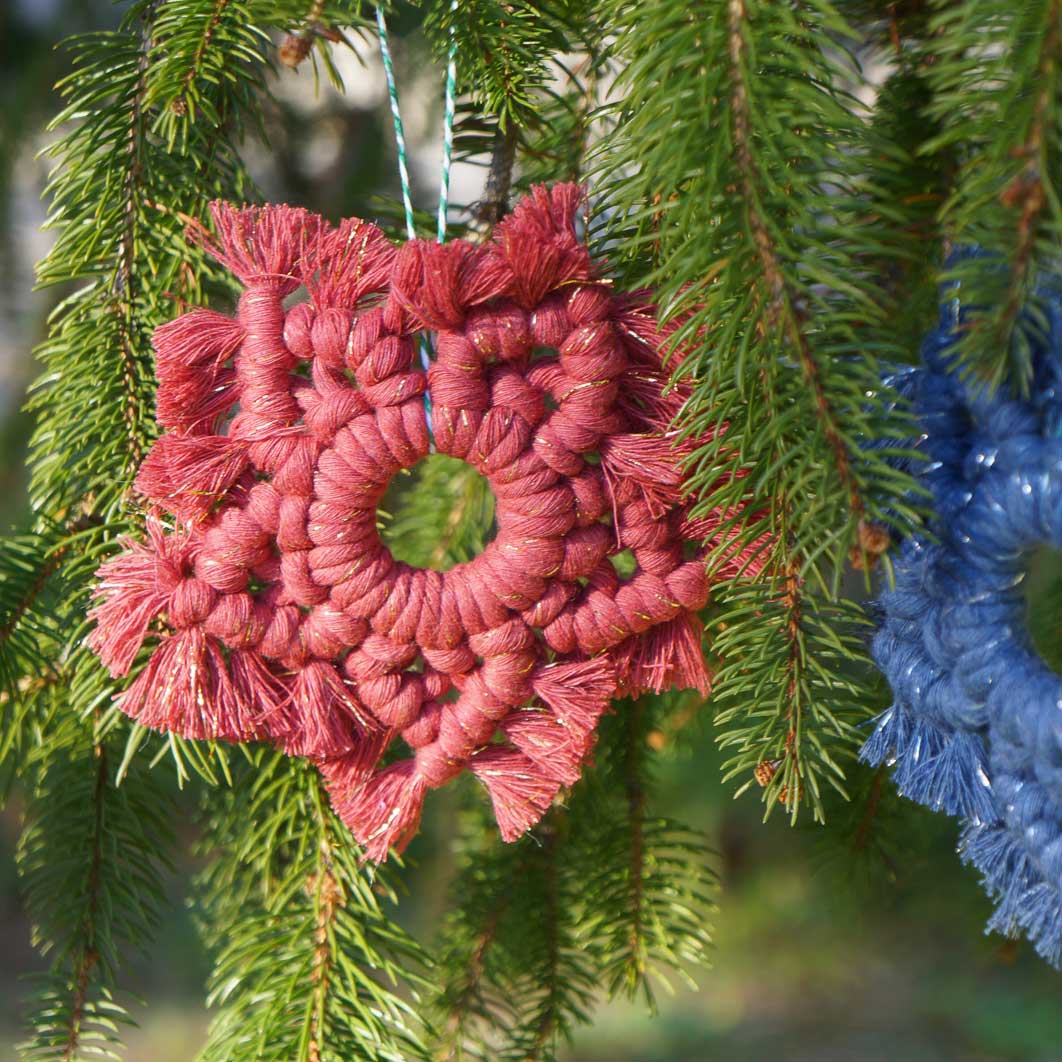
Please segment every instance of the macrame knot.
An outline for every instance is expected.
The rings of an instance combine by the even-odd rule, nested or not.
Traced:
[[[484,246],[412,241],[396,249],[375,226],[351,218],[336,228],[300,209],[212,206],[215,234],[191,234],[245,285],[235,319],[197,308],[156,331],[161,436],[139,470],[136,489],[176,520],[172,530],[152,515],[146,539],[101,568],[91,644],[115,675],[127,674],[150,630],[154,645],[147,663],[119,703],[145,725],[197,738],[268,741],[319,764],[337,811],[373,860],[414,833],[425,794],[468,769],[487,787],[503,838],[510,841],[536,822],[562,788],[577,781],[599,718],[615,697],[674,687],[709,689],[697,612],[709,598],[702,530],[726,551],[728,513],[689,518],[682,465],[702,440],[666,434],[688,393],[663,367],[672,336],[643,295],[618,295],[603,280],[575,228],[583,197],[575,185],[534,189]],[[430,394],[435,449],[470,464],[486,477],[496,498],[496,537],[479,556],[446,572],[416,569],[393,558],[377,532],[377,509],[392,478],[429,454],[423,393]],[[414,364],[418,333],[433,331],[435,358],[426,374]],[[634,570],[622,576],[611,559],[628,549]],[[381,769],[379,760],[396,744],[409,752]],[[286,309],[285,301],[301,284],[310,297]]]
[[[1025,932],[1043,957],[1062,966],[1062,679],[1040,656],[1029,637],[1023,584],[1030,551],[1044,544],[1062,550],[1062,446],[1058,384],[1062,375],[1062,305],[1055,283],[1041,293],[1048,329],[1030,321],[1028,332],[1034,370],[1032,397],[1023,400],[963,373],[954,348],[964,324],[952,292],[942,308],[940,325],[923,344],[923,366],[897,374],[892,384],[911,401],[923,434],[918,443],[929,460],[912,468],[931,491],[935,511],[928,536],[913,536],[904,541],[895,565],[895,587],[881,594],[882,623],[873,641],[873,656],[890,682],[894,699],[863,748],[862,757],[872,763],[895,763],[894,778],[903,795],[965,820],[961,853],[980,870],[997,907],[988,927],[1006,933]]]

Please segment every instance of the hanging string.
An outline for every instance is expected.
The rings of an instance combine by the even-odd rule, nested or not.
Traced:
[[[397,86],[385,19],[382,8],[377,6],[376,15],[382,62],[384,66],[395,136],[400,180],[406,222],[407,238],[416,239],[411,190],[407,161],[405,136],[400,110]],[[443,142],[443,159],[437,222],[437,239],[441,244],[445,240],[455,112],[456,59],[456,37],[452,24],[447,68]],[[431,362],[430,344],[427,338],[422,338],[420,344],[420,358],[426,373]],[[431,401],[429,394],[425,391],[424,402],[428,431],[433,435]],[[458,0],[452,0],[451,11],[456,11]]]
[[[445,241],[449,187],[452,156],[455,115],[456,59],[457,47],[454,22],[451,22],[449,33],[450,41],[446,76],[443,144],[443,158],[438,211],[437,239],[440,244]],[[457,12],[458,0],[451,0],[451,12]]]
[[[405,213],[407,236],[411,240],[416,238],[410,183],[406,155],[406,148],[403,125],[400,113],[397,87],[389,44],[386,24],[382,8],[377,6],[376,13],[381,56],[385,71],[396,142],[401,189]]]

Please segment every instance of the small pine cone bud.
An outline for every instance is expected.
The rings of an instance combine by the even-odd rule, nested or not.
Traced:
[[[1042,207],[1044,198],[1042,181],[1034,174],[1022,174],[1012,180],[1000,193],[999,198],[1004,207],[1013,208],[1021,207],[1030,211],[1037,211]]]
[[[179,117],[184,117],[188,112],[188,106],[184,95],[177,97],[171,101],[169,108],[173,114]]]
[[[307,58],[312,46],[312,41],[309,35],[289,34],[283,39],[278,49],[278,57],[281,63],[290,68],[296,68]]]
[[[857,528],[858,544],[852,548],[849,554],[850,562],[855,570],[873,569],[879,557],[888,550],[891,543],[890,533],[887,527],[861,519]]]
[[[774,777],[782,761],[779,759],[774,760],[763,760],[754,768],[754,778],[760,787],[766,787]]]

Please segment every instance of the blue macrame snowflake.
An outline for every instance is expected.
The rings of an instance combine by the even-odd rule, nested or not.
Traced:
[[[1023,932],[1047,961],[1062,967],[1062,679],[1037,655],[1027,632],[1023,583],[1030,550],[1045,544],[1062,550],[1062,301],[1056,292],[1042,293],[1027,332],[1033,347],[1034,379],[1028,400],[1017,400],[1005,387],[993,392],[975,381],[959,379],[954,348],[963,316],[956,297],[943,306],[939,327],[924,341],[922,367],[900,373],[892,382],[911,401],[923,434],[918,444],[929,460],[913,469],[931,493],[935,513],[928,536],[907,538],[895,563],[896,585],[879,598],[884,620],[873,641],[872,655],[890,682],[895,699],[861,752],[866,762],[895,764],[894,781],[905,796],[965,820],[960,855],[979,870],[997,908],[987,928],[1010,934]]]

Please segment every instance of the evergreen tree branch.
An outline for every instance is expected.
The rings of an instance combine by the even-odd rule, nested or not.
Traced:
[[[957,348],[964,365],[984,376],[994,386],[1004,382],[1026,391],[1031,381],[1030,331],[1041,329],[1036,284],[1045,271],[1053,266],[1062,232],[1062,200],[1057,176],[1062,155],[1062,5],[1055,0],[1039,0],[1003,7],[976,0],[957,9],[940,6],[932,20],[936,60],[926,72],[934,93],[929,112],[942,128],[925,150],[955,150],[959,162],[954,188],[940,216],[953,247],[975,247],[987,253],[979,258],[958,258],[947,271],[944,279],[962,284],[969,318]]]
[[[34,943],[43,954],[53,956],[50,972],[42,977],[30,1018],[33,1035],[20,1049],[26,1059],[61,1059],[66,1062],[100,1056],[117,1058],[119,1024],[131,1021],[126,1010],[114,997],[123,954],[128,948],[145,949],[153,934],[164,902],[162,876],[169,866],[171,800],[149,771],[135,766],[120,788],[115,782],[113,747],[60,704],[52,717],[48,743],[34,758],[39,771],[27,812],[27,826],[19,843],[18,865],[33,925]],[[56,686],[50,692],[60,701],[65,691]]]
[[[699,836],[679,824],[651,813],[654,790],[651,774],[653,753],[648,740],[657,723],[674,711],[685,711],[681,696],[622,702],[616,715],[604,721],[595,772],[572,800],[573,839],[567,861],[572,880],[580,881],[586,904],[580,931],[581,947],[590,955],[597,981],[612,999],[621,994],[632,1001],[640,995],[651,1012],[655,1009],[655,985],[670,989],[669,975],[678,975],[691,985],[690,969],[707,966],[715,878],[710,866],[711,854]]]
[[[93,754],[99,761],[93,795],[94,811],[90,861],[87,888],[87,899],[81,933],[83,943],[81,953],[77,958],[74,976],[74,997],[70,1012],[69,1031],[63,1055],[64,1062],[73,1062],[80,1046],[82,1027],[88,995],[89,978],[93,967],[98,960],[98,951],[96,945],[96,919],[99,900],[100,870],[102,855],[103,813],[103,788],[107,781],[106,751],[99,745],[93,747]]]
[[[780,759],[788,765],[764,796],[771,807],[784,787],[791,814],[806,802],[822,817],[821,785],[840,785],[839,760],[854,753],[858,737],[851,724],[865,716],[865,679],[850,667],[838,678],[827,672],[839,641],[867,661],[852,632],[858,616],[838,599],[848,557],[868,569],[888,542],[888,528],[909,528],[920,516],[908,474],[896,469],[897,445],[870,450],[864,441],[905,437],[898,402],[881,380],[880,364],[911,356],[888,326],[891,303],[879,266],[897,260],[900,249],[866,224],[867,211],[885,209],[865,177],[868,127],[848,89],[858,77],[843,47],[853,33],[829,0],[753,6],[742,0],[691,7],[681,0],[603,0],[603,18],[617,29],[612,59],[620,69],[616,102],[602,116],[595,171],[614,219],[605,238],[618,253],[624,278],[654,286],[686,357],[676,370],[692,390],[676,425],[685,433],[706,439],[687,467],[687,485],[698,500],[693,511],[729,511],[731,532],[748,557],[757,554],[766,574],[753,591],[729,585],[717,595],[713,647],[723,659],[715,687],[721,744],[736,749],[730,769],[751,774],[762,761]]]
[[[355,1057],[396,1062],[425,1057],[414,1005],[425,982],[426,959],[414,942],[387,918],[380,902],[394,903],[395,895],[386,873],[358,867],[358,853],[331,811],[315,768],[260,749],[254,763],[241,768],[221,802],[214,792],[204,847],[217,855],[202,881],[205,903],[202,915],[206,939],[217,949],[209,1002],[217,1010],[202,1057],[205,1062],[268,1059],[289,1062],[344,1062]]]
[[[860,488],[853,474],[851,458],[823,384],[821,370],[806,333],[807,321],[798,310],[792,280],[783,268],[773,239],[760,205],[763,177],[758,171],[751,146],[752,132],[749,95],[752,88],[747,56],[748,12],[744,0],[727,0],[733,140],[741,187],[752,237],[761,267],[756,279],[760,292],[759,297],[767,307],[767,326],[782,330],[791,348],[797,352],[801,367],[814,397],[814,407],[821,424],[822,433],[831,450],[838,478],[847,495],[850,512],[855,517],[861,517],[864,509]]]

